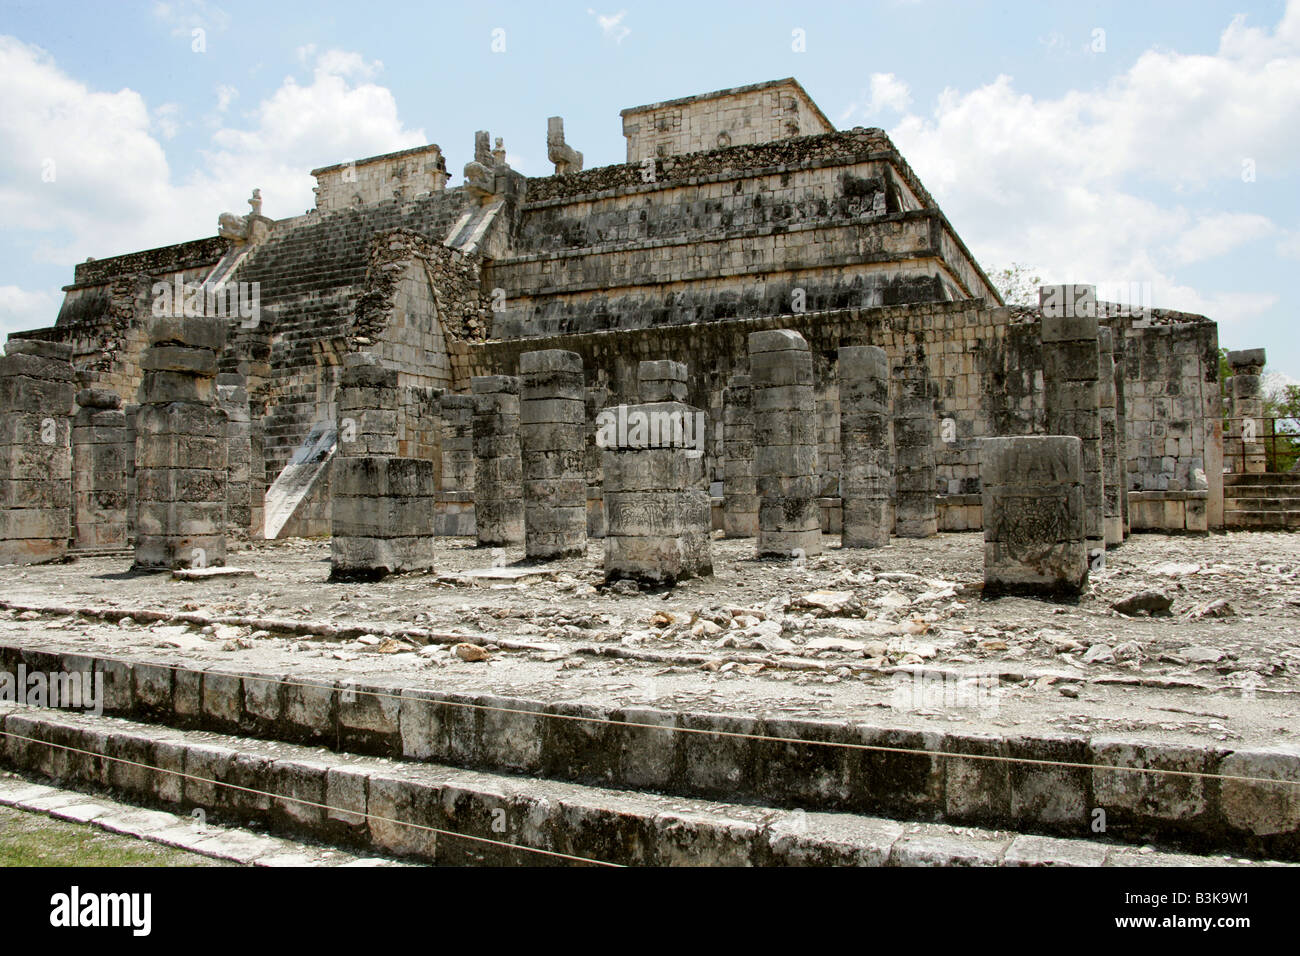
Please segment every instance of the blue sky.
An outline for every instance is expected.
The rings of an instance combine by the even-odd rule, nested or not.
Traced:
[[[889,0],[873,3],[714,3],[360,4],[170,0],[163,2],[77,3],[0,2],[0,332],[52,324],[75,262],[213,234],[220,211],[244,212],[252,186],[261,186],[268,216],[296,215],[312,204],[310,168],[429,142],[439,143],[456,175],[471,156],[475,129],[504,137],[511,164],[527,174],[546,174],[545,118],[564,115],[567,137],[592,166],[623,161],[620,108],[793,74],[838,127],[881,126],[890,134],[986,270],[1023,262],[1045,279],[1141,287],[1154,304],[1203,312],[1220,322],[1223,345],[1268,348],[1271,370],[1300,380],[1296,303],[1285,284],[1300,265],[1300,1],[1081,3]]]

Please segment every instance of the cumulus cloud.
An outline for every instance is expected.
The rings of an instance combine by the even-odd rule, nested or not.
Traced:
[[[1040,99],[1018,89],[1007,74],[970,91],[944,90],[929,115],[907,112],[889,132],[981,261],[991,267],[1016,261],[1030,263],[1045,281],[1149,282],[1158,305],[1197,311],[1231,323],[1270,309],[1278,297],[1260,291],[1200,296],[1179,271],[1256,240],[1271,238],[1292,249],[1286,230],[1267,216],[1226,210],[1232,190],[1257,188],[1242,178],[1243,160],[1254,160],[1261,174],[1280,179],[1300,174],[1300,0],[1293,0],[1273,30],[1250,26],[1240,16],[1225,26],[1215,55],[1149,50],[1103,88]],[[877,106],[892,86],[883,82],[854,108],[863,116]]]
[[[61,294],[51,290],[26,290],[14,285],[0,285],[0,336],[13,332],[53,324],[62,300]]]
[[[136,91],[99,92],[70,77],[44,50],[7,36],[0,36],[0,100],[8,104],[0,114],[0,224],[31,244],[33,260],[67,266],[91,256],[103,257],[215,234],[217,214],[226,210],[247,212],[245,201],[255,185],[263,190],[268,215],[281,217],[300,213],[314,204],[310,168],[425,144],[425,132],[404,126],[391,91],[373,81],[383,66],[350,52],[329,50],[310,56],[310,83],[290,77],[235,125],[229,125],[223,112],[198,170],[181,181],[170,170],[163,142],[175,134],[180,115],[173,103],[151,107]],[[39,324],[49,324],[54,314],[39,297],[49,293],[10,288],[4,297],[6,323],[40,312]],[[219,108],[227,107],[237,92],[224,86],[217,91]]]
[[[218,112],[225,112],[233,101],[239,94],[238,88],[225,84],[219,84],[216,88],[217,100],[217,104],[216,108]]]
[[[621,10],[616,14],[599,14],[593,8],[588,8],[586,13],[595,17],[605,38],[614,40],[617,45],[631,33],[631,29],[624,24],[623,20],[626,15],[626,10]]]
[[[154,3],[152,10],[156,18],[171,26],[172,35],[176,36],[189,35],[194,28],[209,30],[224,31],[229,26],[230,16],[225,10],[204,0],[168,0]]]
[[[869,91],[865,91],[862,102],[853,104],[840,116],[840,123],[845,124],[855,117],[866,119],[888,111],[902,113],[912,104],[912,98],[908,84],[898,78],[892,73],[876,73],[871,75],[869,83]]]

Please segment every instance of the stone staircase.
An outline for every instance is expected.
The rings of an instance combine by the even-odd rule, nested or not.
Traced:
[[[1224,525],[1230,529],[1271,530],[1300,529],[1300,473],[1239,473],[1224,475]]]
[[[126,656],[100,657],[0,642],[0,669],[103,675],[103,715],[0,703],[0,763],[20,774],[175,812],[203,809],[216,823],[234,821],[378,854],[441,864],[1008,866],[1245,865],[1300,858],[1297,823],[1285,782],[1292,779],[1294,757],[1285,752],[1069,738],[951,734],[793,718],[762,718],[437,691],[408,679],[330,680]],[[1101,839],[1090,828],[1091,806],[1105,806],[1111,824]],[[1170,782],[1163,773],[1207,774],[1213,784]]]

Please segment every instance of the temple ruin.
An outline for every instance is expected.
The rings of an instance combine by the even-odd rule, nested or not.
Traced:
[[[545,127],[554,176],[526,177],[509,167],[501,140],[479,132],[461,186],[451,187],[442,148],[434,145],[316,168],[316,207],[297,217],[268,219],[255,189],[249,215],[221,214],[218,236],[78,264],[54,325],[12,335],[0,370],[6,495],[0,507],[2,553],[18,563],[134,546],[142,567],[223,561],[219,537],[323,536],[341,525],[368,542],[390,519],[360,529],[352,511],[388,499],[379,487],[356,488],[356,470],[387,459],[422,462],[410,514],[433,513],[428,527],[389,529],[404,536],[477,535],[482,544],[527,540],[530,557],[575,553],[607,529],[593,419],[604,409],[663,401],[705,413],[699,468],[714,531],[758,537],[763,554],[816,553],[824,533],[861,545],[982,527],[981,439],[1061,434],[1081,440],[1086,543],[1097,554],[1134,531],[1205,533],[1225,528],[1295,526],[1292,509],[1255,510],[1232,476],[1264,470],[1256,428],[1262,350],[1234,353],[1229,408],[1220,397],[1217,324],[1205,316],[1099,301],[1091,285],[1048,287],[1038,308],[1007,306],[910,166],[881,129],[836,130],[793,78],[623,110],[627,163],[587,169],[556,116]],[[682,362],[680,387],[670,397],[644,398],[639,370],[648,362]],[[179,487],[157,488],[162,435],[172,435],[166,466],[203,484],[198,499]],[[195,344],[160,331],[216,315],[216,328]],[[201,440],[225,444],[190,463],[186,417],[201,416]],[[187,527],[157,525],[163,503]]]

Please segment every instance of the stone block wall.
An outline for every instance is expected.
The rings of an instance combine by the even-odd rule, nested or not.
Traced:
[[[625,109],[621,113],[629,163],[723,147],[770,142],[808,134],[831,132],[834,127],[799,84],[792,78]]]
[[[72,428],[72,493],[74,544],[79,549],[119,549],[128,546],[128,458],[134,460],[134,444],[128,444],[127,418],[117,393],[104,389],[82,389],[76,395],[77,409]]]
[[[10,340],[0,361],[0,564],[29,564],[60,560],[66,555],[71,530],[71,420],[75,388],[70,349],[61,343]]]
[[[601,449],[607,524],[604,549],[606,581],[629,579],[653,585],[670,585],[678,581],[712,573],[710,503],[702,484],[702,461],[684,444],[671,445],[666,441],[658,447],[615,442]],[[659,416],[661,421],[694,416],[697,410],[679,402],[663,401],[613,408],[610,413],[622,422]]]
[[[1213,323],[1181,323],[1127,328],[1125,358],[1127,366],[1125,388],[1129,456],[1128,485],[1132,491],[1172,491],[1205,490],[1211,477],[1222,470],[1221,401],[1218,378],[1217,330]],[[1216,462],[1206,453],[1212,449],[1219,454]]]
[[[163,318],[154,320],[149,327],[150,346],[143,359],[142,402],[136,416],[135,476],[137,495],[134,567],[143,571],[225,565],[226,556],[228,456],[227,415],[215,402],[214,382],[218,355],[226,341],[225,321],[207,318]]]
[[[393,153],[319,168],[311,171],[317,182],[315,189],[317,211],[326,215],[354,207],[404,199],[408,200],[444,190],[448,178],[446,163],[439,146],[432,144]]]
[[[1081,439],[1071,436],[1029,436],[985,439],[981,443],[982,492],[985,521],[984,595],[1019,594],[1067,597],[1076,597],[1086,584],[1089,568],[1085,529],[1086,496]]]

